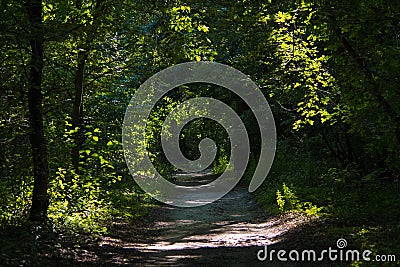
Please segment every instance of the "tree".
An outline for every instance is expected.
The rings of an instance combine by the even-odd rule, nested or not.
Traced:
[[[44,43],[42,13],[43,9],[41,0],[31,0],[27,2],[27,9],[29,20],[29,25],[30,35],[29,40],[31,51],[31,58],[29,66],[30,69],[28,83],[28,95],[29,117],[30,130],[29,137],[31,145],[33,165],[34,184],[32,198],[32,204],[30,214],[30,220],[35,221],[45,220],[47,217],[47,211],[49,203],[49,197],[47,192],[49,175],[47,149],[44,134],[43,118],[42,111],[43,97],[42,92],[43,62],[43,51]]]
[[[72,149],[72,164],[76,173],[79,174],[79,168],[80,154],[83,132],[83,118],[82,120],[83,112],[83,100],[84,92],[85,72],[85,68],[92,44],[97,32],[96,28],[103,10],[102,1],[98,0],[93,3],[92,18],[91,22],[86,21],[88,18],[85,19],[85,24],[83,32],[84,34],[78,37],[76,51],[77,49],[77,64],[75,73],[74,88],[75,90],[72,114],[72,127],[75,131],[74,136],[74,145]],[[78,11],[82,11],[82,0],[76,0],[75,6]]]

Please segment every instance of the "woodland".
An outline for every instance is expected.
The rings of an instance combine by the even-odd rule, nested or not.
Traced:
[[[356,261],[342,262],[343,266],[399,266],[400,259],[400,1],[380,0],[254,0],[175,0],[61,0],[1,0],[0,10],[0,266],[64,266],[95,266],[95,262],[77,260],[75,251],[83,247],[92,247],[113,231],[115,221],[125,221],[133,227],[158,216],[152,210],[165,207],[137,186],[128,169],[122,147],[122,124],[129,101],[143,82],[159,71],[183,62],[210,61],[225,64],[241,71],[253,80],[268,101],[275,119],[277,138],[275,161],[265,181],[251,196],[260,208],[279,219],[288,216],[305,218],[306,222],[287,237],[296,247],[324,247],[344,236],[352,247],[361,250],[370,249],[374,254],[397,255],[396,260],[384,263]],[[149,157],[159,173],[173,181],[177,170],[164,156],[160,136],[164,119],[173,109],[186,100],[198,97],[211,97],[223,101],[239,115],[246,127],[251,145],[251,155],[242,183],[249,183],[259,160],[260,134],[254,114],[241,98],[222,87],[202,84],[175,88],[153,107],[146,130],[146,139]],[[230,153],[229,137],[223,128],[210,119],[195,119],[185,126],[180,137],[180,148],[186,157],[193,160],[199,157],[198,143],[205,138],[213,139],[219,148],[211,168],[215,177],[228,167]],[[123,265],[112,260],[103,266]],[[140,266],[140,257],[129,262]]]

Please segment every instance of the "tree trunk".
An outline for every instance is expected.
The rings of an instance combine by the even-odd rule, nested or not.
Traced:
[[[394,135],[398,144],[400,144],[400,115],[396,110],[378,89],[371,87],[370,92],[375,98],[380,106],[394,125]],[[356,62],[360,69],[369,80],[374,80],[374,76],[373,72],[369,68],[367,58],[360,55],[345,36],[340,28],[336,27],[334,30],[336,34],[340,37],[340,42],[344,48],[349,54],[352,59]],[[334,26],[335,24],[335,19],[332,14],[328,14],[328,18]]]
[[[43,98],[41,90],[43,66],[43,48],[44,44],[43,40],[42,21],[42,0],[29,0],[27,4],[27,9],[29,17],[30,29],[30,38],[31,54],[30,69],[28,85],[28,95],[29,117],[30,131],[29,136],[32,152],[33,165],[34,183],[32,198],[32,202],[29,219],[32,221],[43,221],[47,219],[47,211],[49,203],[49,199],[47,191],[49,174],[46,142],[44,136],[44,131],[42,111],[42,102]]]
[[[74,146],[72,149],[72,163],[75,171],[78,175],[79,173],[80,149],[81,149],[82,121],[83,96],[84,88],[84,71],[87,58],[88,54],[88,51],[79,47],[78,57],[77,70],[75,74],[75,96],[72,115],[72,125],[73,129],[78,129],[74,134]]]
[[[396,110],[382,94],[379,90],[372,86],[370,91],[377,101],[380,106],[395,125],[394,131],[395,137],[397,141],[397,144],[400,144],[400,115],[396,111]],[[341,39],[342,44],[346,50],[355,61],[368,79],[373,80],[374,76],[372,72],[368,68],[366,59],[360,56],[345,37],[342,36]]]
[[[72,127],[77,130],[74,134],[74,145],[72,149],[72,163],[75,173],[79,174],[80,152],[84,137],[82,129],[83,125],[82,117],[83,113],[83,106],[84,84],[85,77],[84,76],[84,72],[86,64],[89,54],[91,45],[95,36],[91,30],[94,30],[94,26],[86,28],[88,36],[79,42],[77,48],[78,52],[77,65],[77,69],[75,73],[75,91],[73,108],[72,115]],[[102,12],[101,0],[96,0],[95,7],[93,17],[94,18],[93,25],[96,25],[96,22],[99,17],[99,12]],[[76,0],[75,3],[77,9],[80,10],[82,7],[82,0]]]

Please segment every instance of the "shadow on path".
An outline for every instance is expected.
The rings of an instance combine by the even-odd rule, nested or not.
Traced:
[[[257,205],[247,191],[246,187],[239,185],[223,198],[211,204],[193,208],[182,208],[165,205],[152,209],[146,218],[142,218],[138,221],[130,222],[122,221],[114,223],[109,235],[102,238],[98,244],[90,246],[85,250],[88,254],[78,257],[80,265],[88,266],[92,265],[117,266],[125,265],[142,266],[279,266],[284,266],[277,262],[273,263],[261,262],[257,259],[257,252],[266,245],[271,245],[280,241],[286,233],[305,223],[305,218],[295,216],[279,217],[268,214]],[[201,175],[196,178],[191,174],[177,176],[177,183],[184,185],[209,182],[214,177]]]

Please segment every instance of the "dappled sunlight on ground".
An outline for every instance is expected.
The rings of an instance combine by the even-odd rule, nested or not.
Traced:
[[[285,240],[285,235],[300,226],[306,225],[309,221],[306,217],[296,214],[278,216],[267,213],[256,204],[244,186],[238,186],[221,199],[211,204],[193,208],[182,208],[165,205],[151,208],[148,215],[134,221],[118,220],[114,222],[108,235],[102,237],[97,244],[84,249],[85,253],[76,257],[80,263],[95,263],[106,266],[134,265],[143,266],[202,266],[206,265],[219,266],[265,266],[265,262],[258,261],[256,253],[266,245],[278,244]],[[187,182],[187,176],[180,176],[181,182]],[[272,266],[283,266],[280,262]],[[197,181],[204,181],[204,178]]]
[[[233,247],[260,246],[269,245],[275,243],[290,229],[302,223],[302,219],[294,217],[286,220],[284,225],[281,219],[277,218],[271,218],[263,222],[258,222],[254,223],[248,222],[222,221],[211,223],[195,221],[186,221],[168,222],[161,222],[157,225],[164,228],[166,233],[158,238],[154,244],[148,245],[141,244],[138,248],[141,250],[160,250],[183,249],[225,247]],[[183,232],[181,228],[183,225],[187,226],[187,230]]]
[[[167,263],[171,264],[179,262],[190,262],[205,261],[204,257],[215,258],[223,262],[224,257],[237,260],[249,259],[257,264],[256,252],[265,245],[270,245],[280,242],[287,232],[307,223],[307,218],[295,214],[283,216],[276,216],[268,214],[258,207],[245,188],[239,186],[223,198],[209,205],[195,208],[183,208],[168,206],[162,206],[152,210],[150,216],[153,220],[139,225],[126,222],[116,222],[111,236],[103,237],[99,245],[104,248],[110,248],[123,249],[127,251],[135,252],[135,259],[146,265]]]

